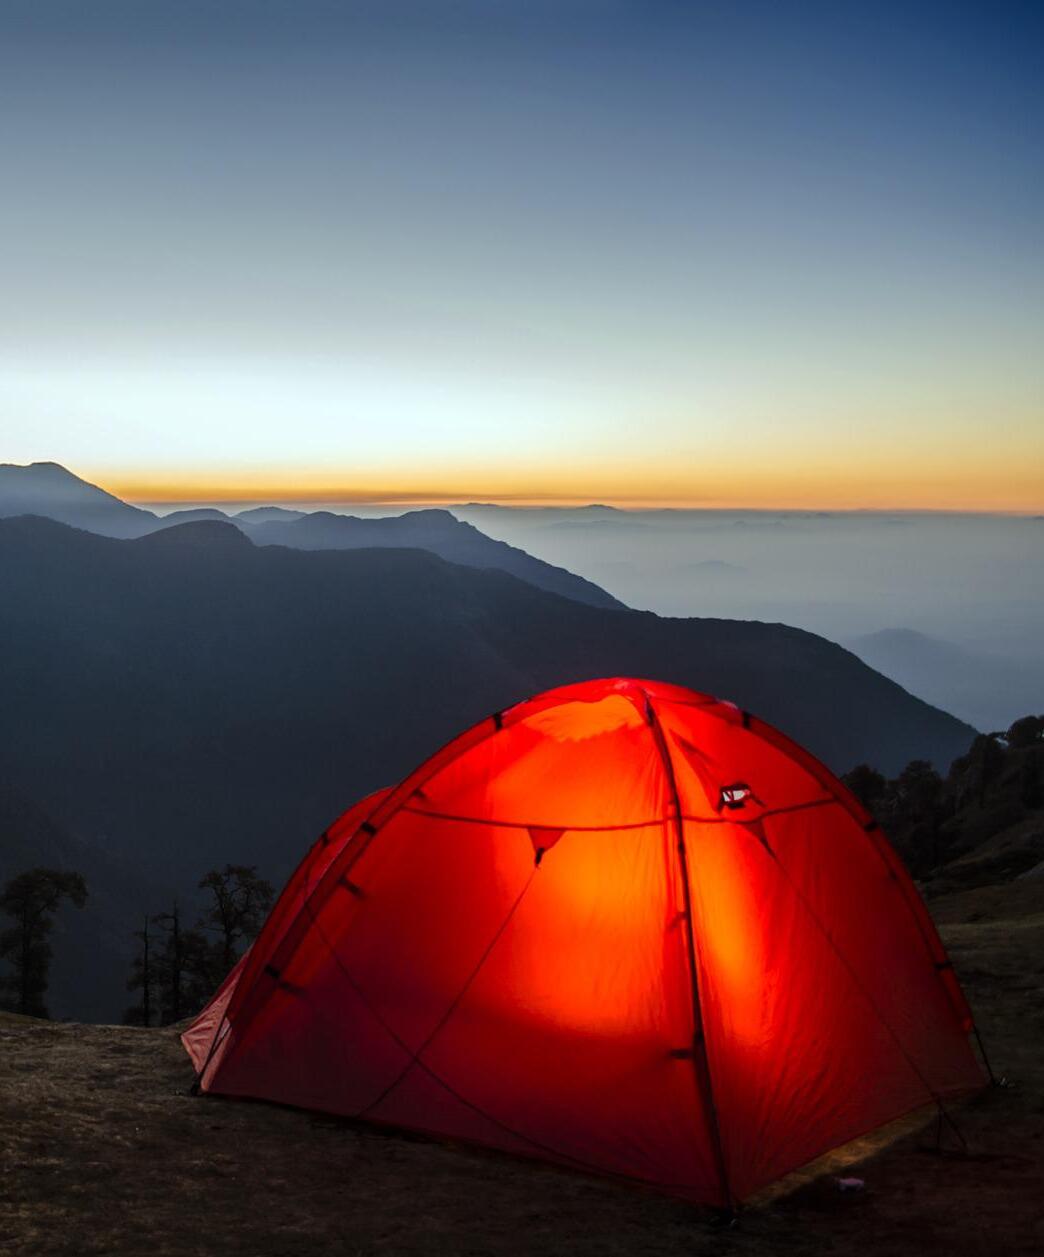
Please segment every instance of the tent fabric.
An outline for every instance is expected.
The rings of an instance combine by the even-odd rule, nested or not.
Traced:
[[[908,874],[867,812],[823,766],[774,729],[726,702],[660,682],[615,678],[554,689],[483,721],[443,748],[399,785],[358,802],[319,838],[287,885],[253,947],[183,1038],[205,1092],[262,1098],[468,1141],[647,1184],[698,1202],[730,1207],[804,1162],[915,1108],[978,1088],[984,1077],[970,1043],[972,1016],[932,923]]]

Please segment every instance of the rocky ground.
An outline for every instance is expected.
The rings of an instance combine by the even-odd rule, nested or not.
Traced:
[[[863,1141],[789,1179],[727,1229],[699,1211],[670,1199],[506,1157],[359,1128],[337,1120],[263,1104],[190,1097],[191,1069],[173,1031],[47,1023],[0,1014],[0,1252],[14,1256],[148,1253],[149,1257],[406,1254],[791,1254],[982,1254],[994,1257],[1044,1253],[1044,877],[936,896],[931,903],[973,1003],[996,1070],[1013,1081],[964,1103],[955,1113],[969,1150],[936,1149],[934,1122],[913,1121]],[[841,1172],[865,1178],[864,1191],[842,1194],[835,1179]]]

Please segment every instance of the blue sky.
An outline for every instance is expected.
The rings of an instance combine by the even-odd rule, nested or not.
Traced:
[[[53,458],[138,496],[270,495],[570,498],[786,505],[1044,507],[1042,330],[1041,5],[787,5],[579,2],[189,3],[35,3],[0,7],[0,160],[7,175],[0,205],[0,459]]]

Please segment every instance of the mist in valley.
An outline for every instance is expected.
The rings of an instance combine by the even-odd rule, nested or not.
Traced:
[[[452,511],[486,533],[590,579],[631,606],[664,615],[733,618],[780,622],[809,630],[844,645],[911,691],[984,730],[1006,728],[1017,716],[1044,709],[1044,518],[974,514],[761,512],[686,510],[623,511],[605,507],[528,509],[468,504]]]

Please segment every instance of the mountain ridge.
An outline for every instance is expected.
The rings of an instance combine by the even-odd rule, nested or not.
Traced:
[[[596,584],[560,566],[552,565],[507,542],[496,540],[441,508],[427,508],[387,517],[363,518],[326,511],[289,512],[277,507],[254,508],[232,516],[215,508],[188,508],[163,516],[128,504],[55,463],[0,464],[0,519],[29,514],[50,519],[100,535],[132,540],[193,522],[228,523],[263,545],[281,545],[304,549],[345,549],[377,546],[423,548],[449,561],[479,568],[501,568],[541,588],[597,606],[622,608],[624,604]]]
[[[159,518],[152,512],[129,504],[102,488],[80,478],[57,462],[46,461],[25,465],[0,463],[0,518],[26,514],[42,515],[76,527],[87,527],[91,523],[108,534],[125,538],[139,535]]]
[[[469,522],[459,520],[443,508],[425,508],[398,516],[368,519],[322,511],[305,514],[293,521],[266,521],[252,528],[252,538],[260,545],[279,544],[302,550],[352,549],[378,547],[427,549],[450,562],[478,568],[498,568],[546,590],[593,605],[621,609],[625,605],[597,586],[564,568],[546,563],[507,543],[490,538]]]

